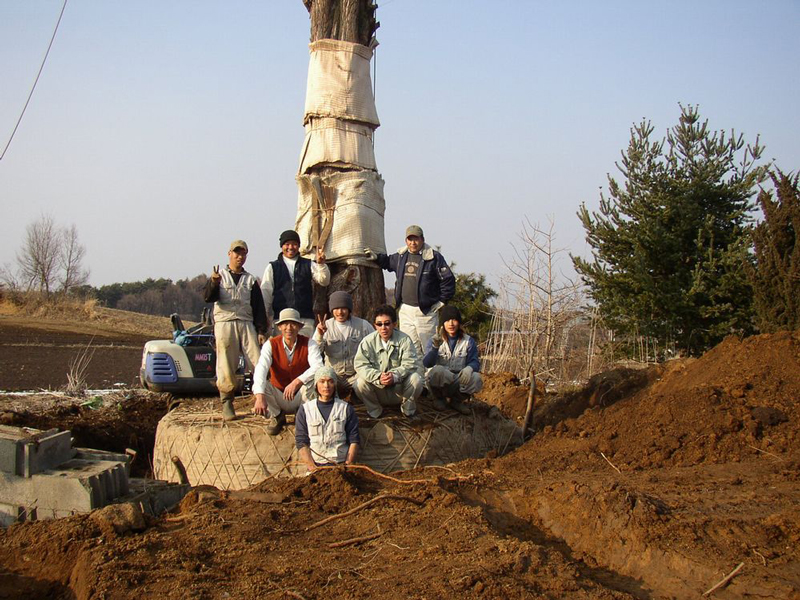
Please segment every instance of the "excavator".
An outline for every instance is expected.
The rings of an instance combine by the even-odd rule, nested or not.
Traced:
[[[170,316],[173,329],[173,340],[150,340],[144,346],[140,371],[140,380],[143,388],[156,392],[168,392],[177,396],[208,395],[217,394],[216,381],[216,357],[213,319],[211,309],[206,307],[202,312],[201,322],[186,329],[181,318],[176,312]],[[244,361],[242,357],[237,372],[237,392],[247,390],[252,382],[252,375],[245,372]]]

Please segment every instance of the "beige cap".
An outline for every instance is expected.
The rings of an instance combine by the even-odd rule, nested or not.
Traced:
[[[286,308],[280,311],[279,318],[274,324],[278,325],[284,322],[295,322],[301,325],[304,324],[301,318],[300,314],[296,309],[290,308]]]
[[[250,252],[249,251],[248,247],[245,241],[241,240],[234,240],[230,245],[229,251],[234,251],[238,248],[243,248],[246,252]]]
[[[420,226],[416,225],[410,225],[406,230],[406,239],[410,236],[417,236],[421,238],[424,238],[423,230]]]

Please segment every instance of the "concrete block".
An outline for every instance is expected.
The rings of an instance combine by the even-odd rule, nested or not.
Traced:
[[[0,505],[18,506],[25,513],[37,519],[52,518],[86,512],[103,506],[120,496],[128,493],[128,480],[124,465],[118,462],[104,461],[89,461],[73,459],[52,470],[27,477],[22,477],[0,472]]]
[[[90,460],[111,461],[123,463],[129,476],[130,470],[131,457],[127,454],[108,451],[95,449],[77,447],[73,449],[76,451],[75,455],[70,458],[75,458],[85,460]]]
[[[6,426],[0,426],[0,472],[9,473],[24,477],[28,477],[55,467],[71,459],[77,453],[71,446],[71,435],[69,431],[60,432],[55,429],[46,431]]]

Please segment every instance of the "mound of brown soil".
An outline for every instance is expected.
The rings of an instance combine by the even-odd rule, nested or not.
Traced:
[[[0,562],[7,570],[3,589],[67,597],[70,590],[79,598],[308,598],[448,598],[464,596],[494,598],[633,598],[621,589],[637,587],[633,581],[575,561],[559,542],[549,541],[542,532],[505,512],[487,508],[489,501],[473,483],[440,480],[426,473],[430,483],[402,484],[361,474],[326,471],[302,481],[261,486],[246,500],[224,494],[202,493],[197,501],[184,503],[181,513],[152,522],[144,533],[128,532],[119,536],[84,515],[56,522],[16,525],[2,535]],[[260,502],[254,493],[264,489],[288,491],[282,502]]]
[[[524,416],[526,411],[529,392],[529,385],[522,385],[518,377],[508,371],[499,373],[483,373],[484,385],[482,390],[476,394],[475,398],[491,405],[498,407],[501,412],[511,419],[521,420]],[[546,395],[544,381],[536,380],[537,388],[535,394],[535,403],[540,402]]]
[[[587,388],[544,408],[539,420],[551,419],[526,445],[492,463],[496,486],[509,491],[517,515],[564,540],[574,552],[583,553],[614,572],[633,575],[658,594],[684,598],[697,597],[741,563],[740,575],[713,596],[735,598],[746,596],[781,598],[800,598],[800,449],[800,332],[785,332],[742,339],[730,338],[697,360],[680,360],[639,372],[618,371],[595,378]]]
[[[577,398],[567,398],[563,413],[586,406],[582,414],[547,426],[531,448],[540,456],[548,455],[548,468],[561,468],[574,462],[579,454],[600,457],[601,452],[619,468],[638,469],[740,461],[758,454],[780,456],[798,447],[800,439],[800,333],[785,332],[772,335],[755,336],[742,341],[731,337],[697,360],[674,361],[661,367],[623,378],[617,388],[634,390],[651,379],[655,382],[605,408],[603,404],[617,396],[597,393],[603,386],[588,389]]]

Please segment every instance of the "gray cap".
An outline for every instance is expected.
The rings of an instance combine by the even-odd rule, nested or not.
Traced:
[[[329,308],[332,312],[336,308],[348,308],[352,313],[353,307],[353,303],[352,296],[348,293],[344,291],[336,291],[331,294],[329,298]]]
[[[280,311],[279,318],[275,324],[278,325],[285,322],[295,322],[304,325],[299,312],[295,309],[291,308],[286,308]]]
[[[314,375],[315,384],[319,382],[322,378],[329,378],[335,382],[333,383],[337,382],[337,375],[335,371],[332,367],[328,366],[323,366],[318,368]]]
[[[412,225],[406,228],[406,239],[410,236],[417,236],[421,238],[424,238],[423,230],[420,226],[416,225]]]

